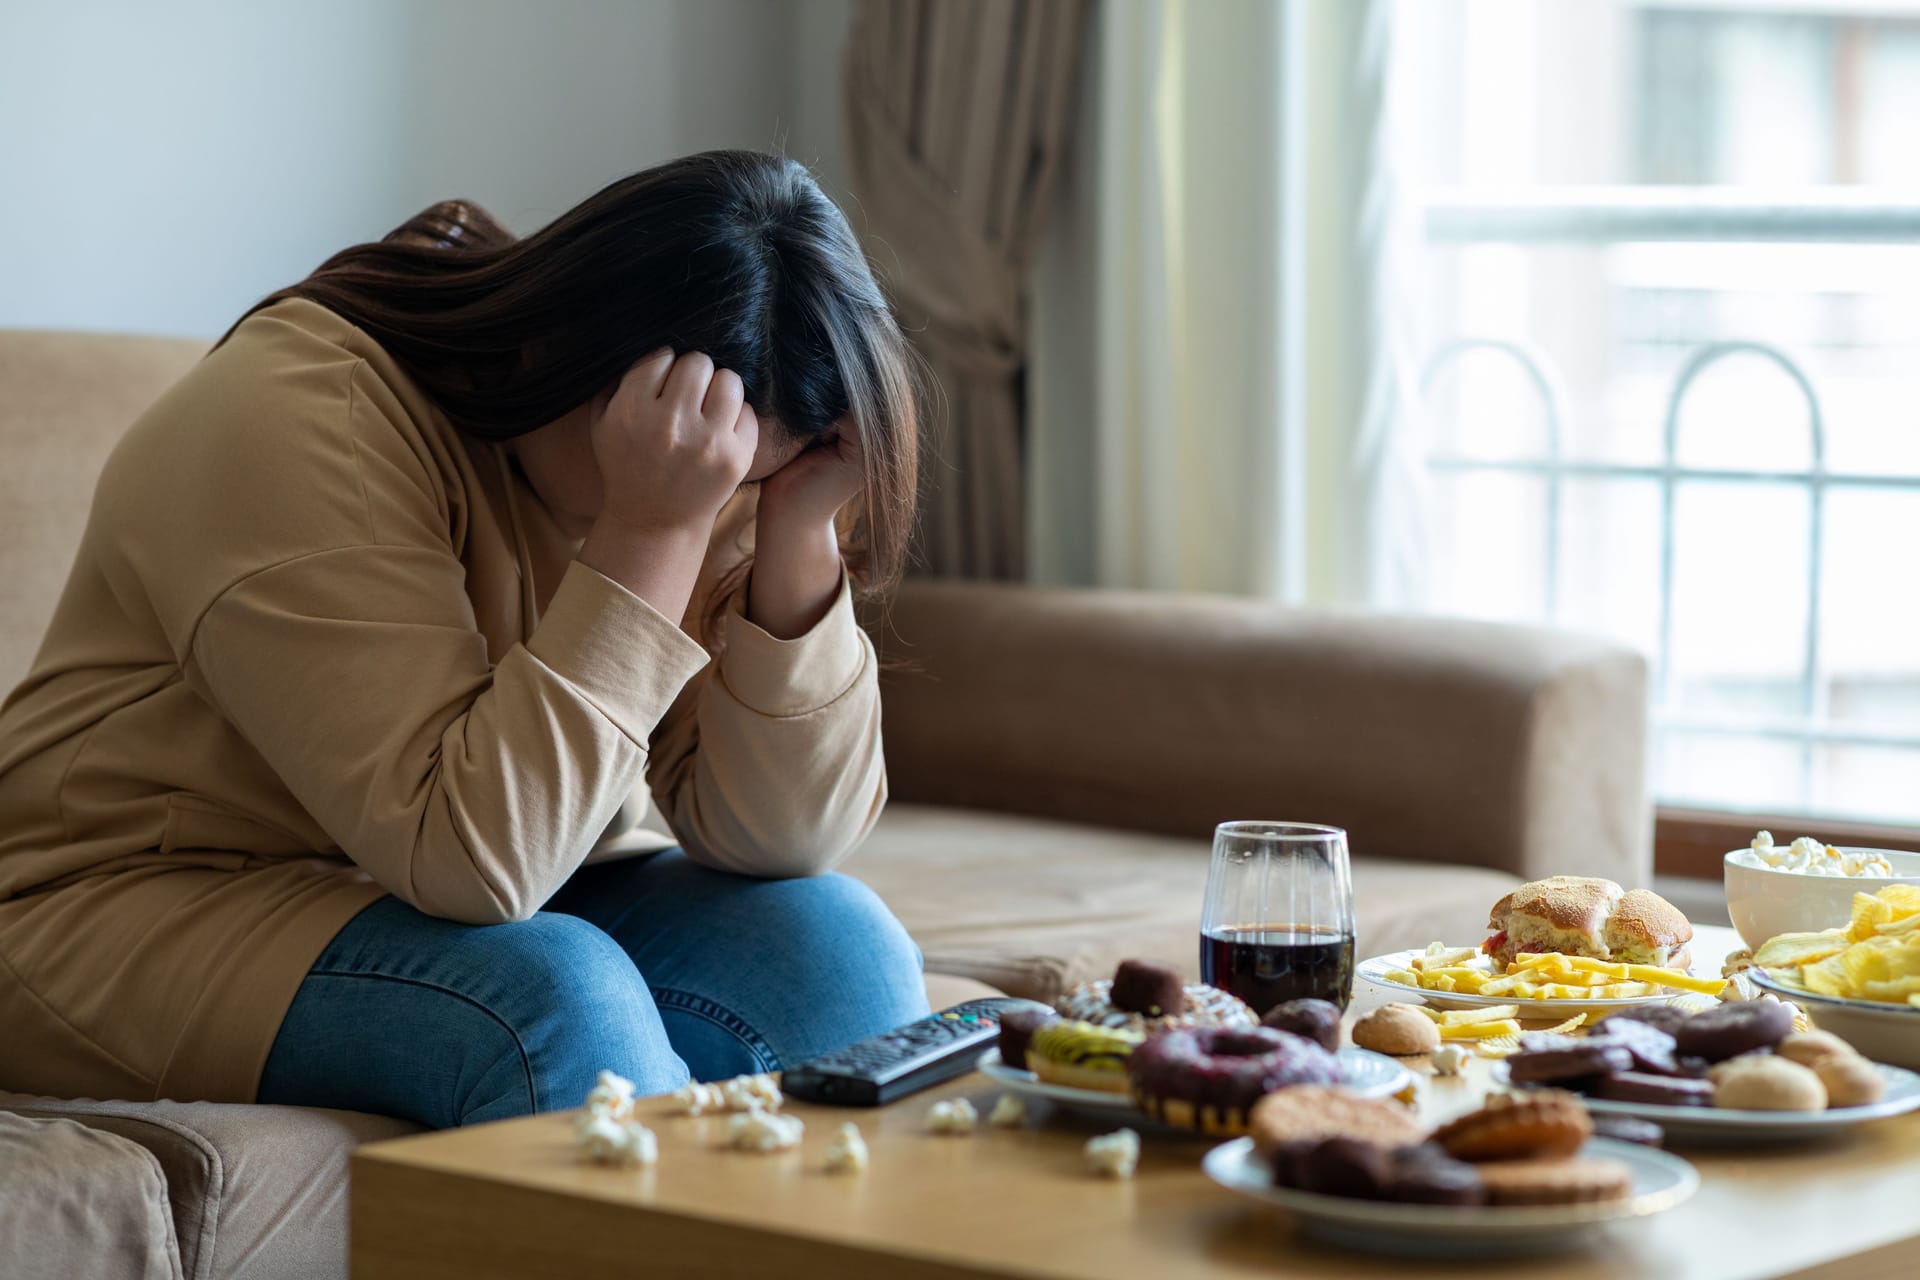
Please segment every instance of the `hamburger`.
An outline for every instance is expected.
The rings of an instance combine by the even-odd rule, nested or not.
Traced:
[[[1684,915],[1664,898],[1647,890],[1626,891],[1612,880],[1590,877],[1556,876],[1522,885],[1493,905],[1488,925],[1491,935],[1481,947],[1502,968],[1518,955],[1533,952],[1554,952],[1603,960],[1686,969],[1691,962],[1687,947],[1694,932]]]

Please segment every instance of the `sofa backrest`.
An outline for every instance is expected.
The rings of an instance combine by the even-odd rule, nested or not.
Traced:
[[[55,331],[0,330],[0,698],[13,688],[28,670],[67,578],[84,528],[96,482],[108,453],[132,421],[193,365],[208,347],[203,341]]]

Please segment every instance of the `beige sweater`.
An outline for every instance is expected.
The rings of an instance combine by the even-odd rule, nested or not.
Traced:
[[[481,925],[528,916],[584,861],[681,843],[699,862],[753,875],[801,875],[827,869],[865,837],[886,797],[875,661],[845,593],[809,635],[781,642],[748,622],[730,601],[720,661],[650,605],[584,565],[500,447],[462,436],[367,335],[315,304],[290,300],[255,315],[132,426],[106,466],[68,585],[30,675],[0,709],[0,1088],[93,1097],[250,1100],[284,1011],[319,951],[360,908],[389,892],[435,915]],[[750,497],[724,511],[689,619],[752,532]],[[632,829],[650,793],[673,838]]]

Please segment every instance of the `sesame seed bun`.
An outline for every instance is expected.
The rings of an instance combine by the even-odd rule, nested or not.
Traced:
[[[1593,877],[1557,876],[1525,884],[1496,903],[1489,921],[1489,930],[1506,936],[1491,953],[1496,962],[1505,964],[1524,951],[1548,951],[1614,961],[1685,966],[1692,929],[1683,914],[1658,895],[1646,890],[1625,891],[1612,880]]]

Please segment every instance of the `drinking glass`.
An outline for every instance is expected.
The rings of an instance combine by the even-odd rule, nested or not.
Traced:
[[[1234,821],[1216,828],[1201,927],[1201,980],[1238,996],[1261,1015],[1289,1000],[1312,997],[1330,1001],[1344,1010],[1350,999],[1355,963],[1355,923],[1346,831],[1336,827],[1292,822]]]

